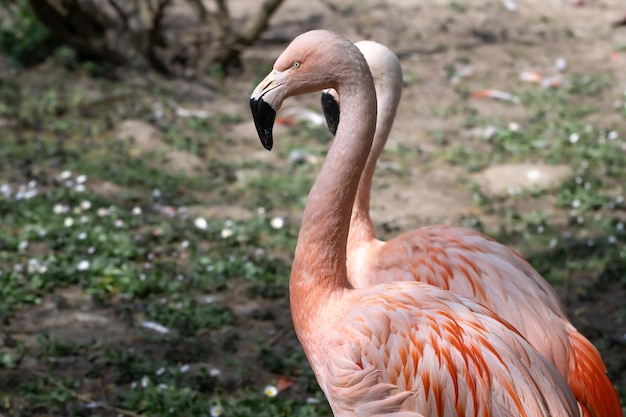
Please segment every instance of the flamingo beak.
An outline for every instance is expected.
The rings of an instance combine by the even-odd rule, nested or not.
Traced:
[[[262,144],[267,150],[271,150],[273,145],[273,127],[277,111],[280,109],[284,98],[285,76],[284,72],[273,70],[255,89],[252,94],[250,100],[250,105],[256,129]]]
[[[329,129],[333,135],[335,135],[339,124],[340,112],[339,103],[339,99],[337,93],[334,89],[329,89],[322,92],[321,102],[325,118]]]

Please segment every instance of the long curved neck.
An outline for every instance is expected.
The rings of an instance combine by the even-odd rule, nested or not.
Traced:
[[[349,287],[346,270],[346,246],[352,208],[361,174],[371,147],[375,126],[376,107],[374,86],[371,76],[363,63],[365,69],[358,75],[351,78],[345,83],[339,84],[336,88],[342,99],[342,116],[335,139],[325,159],[324,163],[307,199],[293,264],[290,285],[292,299],[304,296],[306,303],[314,302],[315,295],[323,296],[337,290]],[[299,306],[303,306],[302,299],[298,301]]]
[[[377,104],[377,112],[376,131],[374,136],[372,148],[361,176],[357,191],[356,197],[352,214],[348,246],[363,241],[370,241],[375,239],[375,230],[370,215],[370,197],[372,184],[378,158],[381,154],[385,146],[391,130],[400,98],[401,92],[401,86],[390,85],[380,85],[387,83],[379,82],[376,84]]]

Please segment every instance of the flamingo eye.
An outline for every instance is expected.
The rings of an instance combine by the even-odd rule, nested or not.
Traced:
[[[301,64],[299,61],[294,61],[292,64],[292,68],[299,68]]]

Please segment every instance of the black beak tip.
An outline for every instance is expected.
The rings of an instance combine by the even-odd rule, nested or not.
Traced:
[[[276,115],[276,111],[266,102],[261,99],[250,98],[250,105],[256,129],[261,142],[265,149],[271,150],[273,146],[273,127]]]
[[[324,92],[322,93],[321,102],[325,118],[329,129],[333,135],[335,135],[338,127],[340,115],[340,110],[338,102],[335,99],[333,95]]]

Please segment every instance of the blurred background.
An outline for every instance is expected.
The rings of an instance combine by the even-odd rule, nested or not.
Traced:
[[[388,46],[399,56],[404,72],[403,96],[388,145],[380,158],[372,191],[372,215],[379,236],[386,239],[428,224],[443,223],[481,230],[520,252],[558,290],[574,324],[598,347],[624,403],[626,394],[626,205],[624,198],[626,153],[626,4],[621,0],[432,0],[416,1],[258,0],[0,0],[0,416],[314,416],[331,414],[292,330],[288,300],[289,270],[305,199],[332,140],[322,117],[318,94],[290,99],[278,114],[274,150],[270,154],[259,144],[249,111],[249,94],[291,39],[307,30],[324,27],[354,40],[372,39]]]

